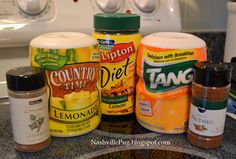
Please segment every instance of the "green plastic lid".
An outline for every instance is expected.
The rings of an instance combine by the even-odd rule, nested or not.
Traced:
[[[127,31],[138,30],[140,27],[140,16],[135,14],[117,13],[100,13],[95,15],[94,16],[94,27],[95,29],[113,31]]]

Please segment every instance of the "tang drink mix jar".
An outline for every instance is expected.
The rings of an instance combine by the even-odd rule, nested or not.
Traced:
[[[135,101],[134,99],[136,79],[135,73],[136,59],[137,52],[141,37],[141,35],[138,30],[140,26],[140,16],[133,14],[128,14],[120,13],[110,14],[102,13],[94,16],[94,23],[95,31],[92,36],[97,39],[99,47],[100,52],[101,72],[101,106],[102,114],[115,116],[116,115],[126,115],[134,113],[134,107]]]
[[[91,131],[97,127],[100,121],[101,116],[99,104],[100,102],[99,64],[100,57],[97,49],[96,40],[86,34],[69,32],[56,32],[52,33],[44,34],[32,40],[30,44],[30,55],[31,65],[34,66],[43,68],[46,72],[46,77],[47,81],[49,98],[48,103],[49,103],[50,125],[51,135],[61,137],[74,136],[84,134]]]
[[[169,133],[173,134],[178,133],[182,133],[186,131],[188,121],[191,96],[191,86],[193,71],[193,65],[198,61],[206,61],[206,45],[204,41],[190,34],[180,33],[173,33],[163,32],[161,33],[155,33],[147,36],[142,39],[138,54],[137,65],[137,72],[139,79],[136,88],[136,114],[138,122],[143,126],[148,129],[156,132]]]

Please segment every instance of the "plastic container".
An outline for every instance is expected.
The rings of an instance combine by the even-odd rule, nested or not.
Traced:
[[[32,66],[40,67],[46,70],[46,77],[48,86],[49,98],[50,128],[52,136],[63,137],[67,137],[81,135],[89,132],[96,128],[100,122],[101,118],[100,107],[100,93],[99,70],[100,67],[99,62],[100,58],[95,39],[88,35],[80,33],[68,32],[57,32],[53,33],[47,33],[33,39],[30,44],[30,60]]]
[[[155,33],[147,36],[142,39],[138,54],[137,65],[137,72],[139,79],[136,88],[136,114],[138,122],[144,127],[150,130],[157,132],[173,134],[182,133],[186,132],[188,121],[191,96],[191,86],[193,71],[193,65],[198,61],[206,61],[206,45],[204,41],[194,35],[182,33],[166,32],[161,33]]]
[[[133,14],[118,13],[112,14],[103,13],[94,15],[94,25],[95,31],[92,36],[97,39],[100,51],[101,71],[101,106],[102,114],[105,115],[115,116],[132,114],[134,111],[135,100],[134,93],[135,95],[136,75],[135,69],[136,67],[136,57],[141,37],[141,34],[139,33],[140,21],[140,16]]]

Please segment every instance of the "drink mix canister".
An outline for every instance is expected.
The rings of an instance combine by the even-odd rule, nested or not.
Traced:
[[[161,33],[155,33],[147,36],[142,39],[137,58],[137,72],[139,79],[136,88],[136,114],[138,122],[144,127],[150,130],[157,132],[174,134],[177,133],[182,133],[186,131],[188,121],[191,98],[191,85],[193,73],[193,65],[198,61],[206,61],[206,45],[204,41],[194,35],[182,33],[177,33],[163,32]]]
[[[46,73],[47,84],[50,121],[50,130],[52,136],[65,137],[74,136],[84,134],[91,131],[97,127],[101,118],[100,108],[99,106],[100,100],[99,63],[100,57],[97,49],[96,40],[86,34],[69,32],[56,32],[54,33],[50,33],[44,34],[33,39],[30,44],[30,60],[32,66],[40,67],[44,69]]]
[[[136,65],[136,60],[137,52],[141,37],[141,35],[138,30],[140,26],[140,16],[133,14],[118,13],[112,14],[103,13],[94,15],[94,23],[95,31],[92,36],[97,39],[99,47],[100,52],[101,72],[101,109],[103,115],[126,115],[134,113],[135,95],[136,73],[135,69]]]

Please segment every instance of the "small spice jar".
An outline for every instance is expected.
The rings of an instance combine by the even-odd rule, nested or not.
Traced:
[[[201,62],[197,62],[194,67],[194,80],[192,84],[192,102],[190,112],[189,127],[187,133],[187,138],[190,143],[195,146],[202,148],[216,148],[221,146],[223,141],[223,134],[226,114],[227,104],[228,94],[229,96],[231,73],[231,68],[229,64],[223,63]]]
[[[49,120],[47,99],[45,78],[43,69],[34,67],[27,66],[23,67],[20,67],[9,70],[6,74],[7,84],[10,103],[11,121],[12,122],[13,134],[15,142],[15,149],[19,151],[28,152],[32,152],[41,150],[47,147],[50,143],[50,133],[48,120]]]

